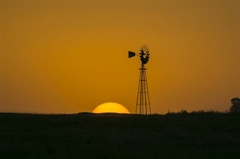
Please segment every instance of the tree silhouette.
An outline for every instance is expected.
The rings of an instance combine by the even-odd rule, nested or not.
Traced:
[[[236,98],[231,99],[232,106],[230,108],[230,112],[233,113],[240,113],[240,99],[236,97]]]

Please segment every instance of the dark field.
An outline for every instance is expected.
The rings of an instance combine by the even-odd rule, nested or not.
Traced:
[[[0,113],[0,159],[11,158],[61,158],[65,159],[70,158],[97,158],[102,159],[111,158],[160,158],[164,159],[169,158],[189,158],[193,159],[218,158],[232,158],[236,159],[240,158],[240,114],[216,113],[200,113],[180,114],[158,115],[151,115],[147,116],[133,115],[101,114],[102,115],[86,114],[64,115],[50,115],[22,114]]]

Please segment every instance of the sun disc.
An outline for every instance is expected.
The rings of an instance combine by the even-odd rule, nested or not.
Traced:
[[[130,113],[123,105],[116,103],[112,102],[109,102],[101,104],[95,108],[92,112],[93,113],[113,113],[126,114],[130,114]]]

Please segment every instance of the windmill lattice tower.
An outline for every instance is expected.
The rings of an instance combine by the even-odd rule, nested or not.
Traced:
[[[136,56],[134,55],[139,55],[141,63],[141,68],[139,68],[140,72],[139,79],[138,89],[136,103],[135,114],[145,114],[143,115],[151,114],[150,96],[149,95],[147,79],[146,70],[148,69],[144,66],[148,63],[150,54],[149,55],[149,51],[146,45],[143,45],[140,50],[140,53],[138,54],[134,53],[136,52],[128,51],[128,57],[130,58]]]

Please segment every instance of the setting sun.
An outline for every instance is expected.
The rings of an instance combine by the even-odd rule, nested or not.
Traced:
[[[109,103],[104,103],[96,107],[92,112],[95,113],[115,113],[126,114],[130,114],[130,113],[125,107],[120,104],[111,102],[107,102]]]

